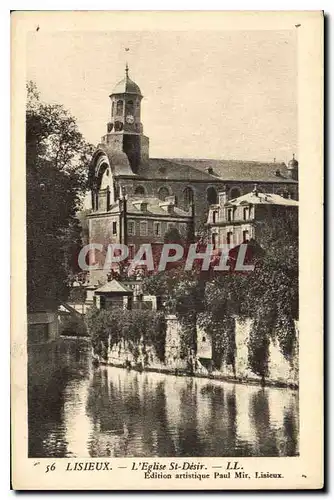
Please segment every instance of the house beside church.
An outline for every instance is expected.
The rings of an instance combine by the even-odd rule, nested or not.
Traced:
[[[211,205],[208,216],[207,225],[210,236],[210,241],[215,248],[224,245],[229,245],[233,247],[254,239],[261,245],[261,235],[264,227],[271,225],[276,221],[281,222],[287,217],[294,216],[297,226],[298,218],[298,201],[276,194],[263,192],[259,191],[257,185],[255,185],[253,191],[234,199],[229,200],[226,192],[219,193],[219,197],[218,204]]]

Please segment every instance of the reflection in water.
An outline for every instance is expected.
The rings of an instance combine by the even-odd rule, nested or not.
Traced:
[[[236,384],[190,377],[181,377],[152,373],[140,373],[112,367],[92,368],[89,343],[83,340],[61,340],[57,345],[29,348],[29,457],[67,457],[147,456],[293,456],[298,454],[298,396],[297,391]]]

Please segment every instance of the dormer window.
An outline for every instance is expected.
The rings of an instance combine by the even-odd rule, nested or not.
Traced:
[[[133,200],[132,205],[138,210],[142,212],[147,212],[148,210],[148,201],[144,199],[145,200]]]

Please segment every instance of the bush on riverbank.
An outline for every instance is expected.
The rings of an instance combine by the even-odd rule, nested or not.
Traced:
[[[73,336],[77,336],[84,337],[88,335],[87,327],[84,320],[80,316],[69,315],[68,316],[62,317],[60,323],[60,331],[61,335]]]
[[[115,308],[111,310],[100,310],[93,306],[88,312],[86,316],[87,326],[92,339],[93,352],[103,358],[107,358],[108,347],[110,348],[122,340],[127,340],[134,356],[138,355],[138,348],[141,341],[143,346],[153,346],[159,360],[164,361],[165,355],[166,323],[164,314],[161,312],[146,310],[124,310],[120,308]]]

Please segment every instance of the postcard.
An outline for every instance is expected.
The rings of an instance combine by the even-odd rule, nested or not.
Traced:
[[[247,490],[323,489],[323,132],[323,13],[319,11],[246,12],[19,11],[12,13],[12,232],[11,389],[12,411],[12,488],[18,490]]]

